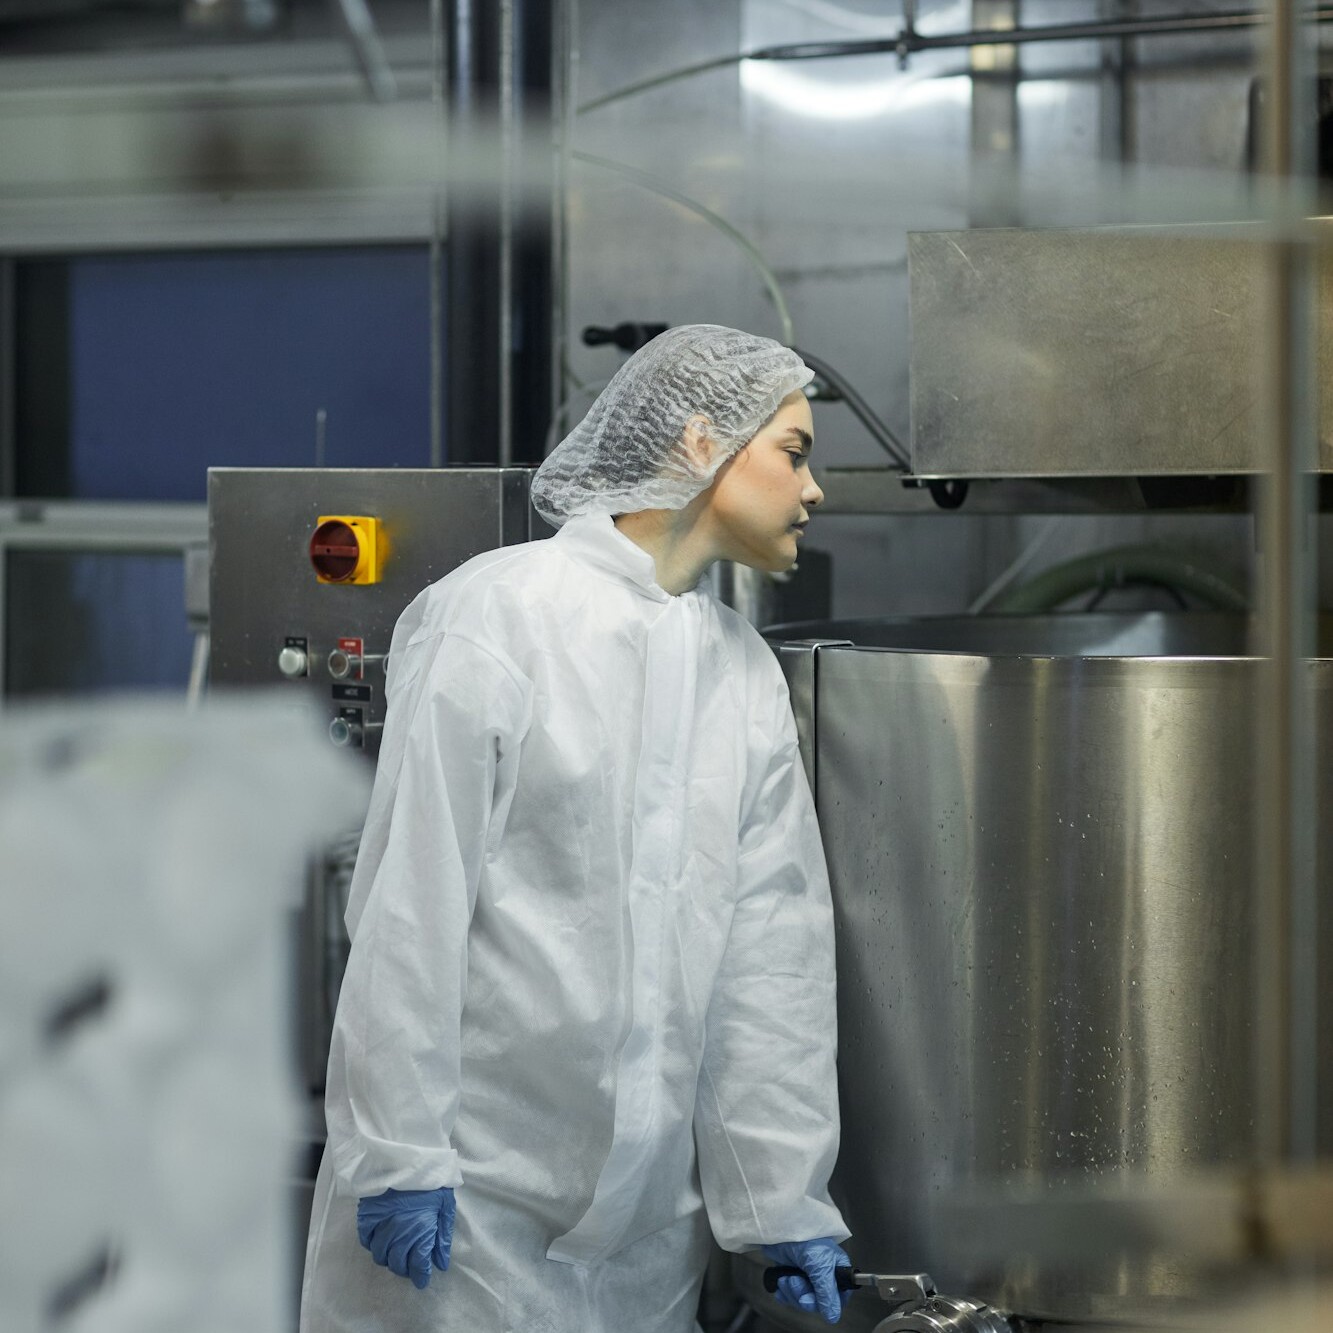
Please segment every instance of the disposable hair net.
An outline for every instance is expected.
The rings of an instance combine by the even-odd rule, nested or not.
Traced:
[[[814,374],[793,351],[772,340],[714,324],[673,327],[646,344],[623,364],[584,417],[539,467],[531,486],[531,498],[540,515],[557,527],[573,517],[590,513],[623,514],[649,509],[681,509],[710,485],[718,469],[762,428],[786,395],[810,382]],[[692,419],[700,424],[695,440],[709,445],[695,461],[682,442]]]

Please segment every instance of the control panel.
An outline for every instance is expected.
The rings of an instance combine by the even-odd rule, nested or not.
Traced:
[[[209,475],[210,571],[210,684],[214,689],[241,685],[302,690],[315,699],[326,717],[330,743],[376,755],[384,723],[389,644],[397,617],[420,591],[478,553],[550,533],[529,506],[527,469],[211,469]]]

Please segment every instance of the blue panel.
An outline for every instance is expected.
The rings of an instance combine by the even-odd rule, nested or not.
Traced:
[[[184,608],[184,561],[180,554],[10,550],[6,564],[6,695],[11,696],[61,695],[164,688],[184,692],[188,682],[193,642]]]
[[[209,466],[314,466],[316,410],[328,411],[326,466],[429,466],[429,261],[424,248],[221,253],[76,259],[70,262],[71,448],[75,498],[204,501]]]

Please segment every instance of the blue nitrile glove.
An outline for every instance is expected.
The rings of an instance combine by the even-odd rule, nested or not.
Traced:
[[[778,1280],[777,1302],[811,1312],[817,1310],[827,1322],[837,1323],[852,1295],[851,1291],[839,1292],[834,1274],[837,1267],[852,1267],[850,1258],[838,1244],[828,1237],[763,1247],[763,1252],[774,1264],[799,1268],[807,1275],[809,1280],[793,1275],[784,1276]]]
[[[402,1191],[390,1189],[377,1196],[360,1199],[357,1211],[357,1232],[360,1243],[370,1251],[375,1261],[400,1276],[408,1277],[419,1290],[429,1285],[433,1265],[443,1272],[449,1265],[456,1205],[453,1189],[442,1187],[426,1191]]]

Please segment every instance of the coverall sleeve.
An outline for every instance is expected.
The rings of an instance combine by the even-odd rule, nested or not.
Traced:
[[[838,1152],[839,1120],[836,1072],[836,1008],[833,924],[826,864],[785,685],[779,673],[773,689],[774,708],[758,725],[769,755],[750,791],[741,831],[737,900],[722,964],[710,1001],[695,1120],[701,1183],[713,1233],[722,1247],[735,1252],[759,1245],[849,1234],[826,1189]]]
[[[491,653],[464,638],[445,633],[398,651],[377,777],[353,882],[348,918],[353,940],[332,1035],[326,1103],[330,1147],[339,1188],[360,1198],[396,1189],[429,1189],[463,1183],[450,1136],[459,1108],[460,1024],[467,983],[467,936],[488,850],[502,834],[528,708],[523,681]]]

